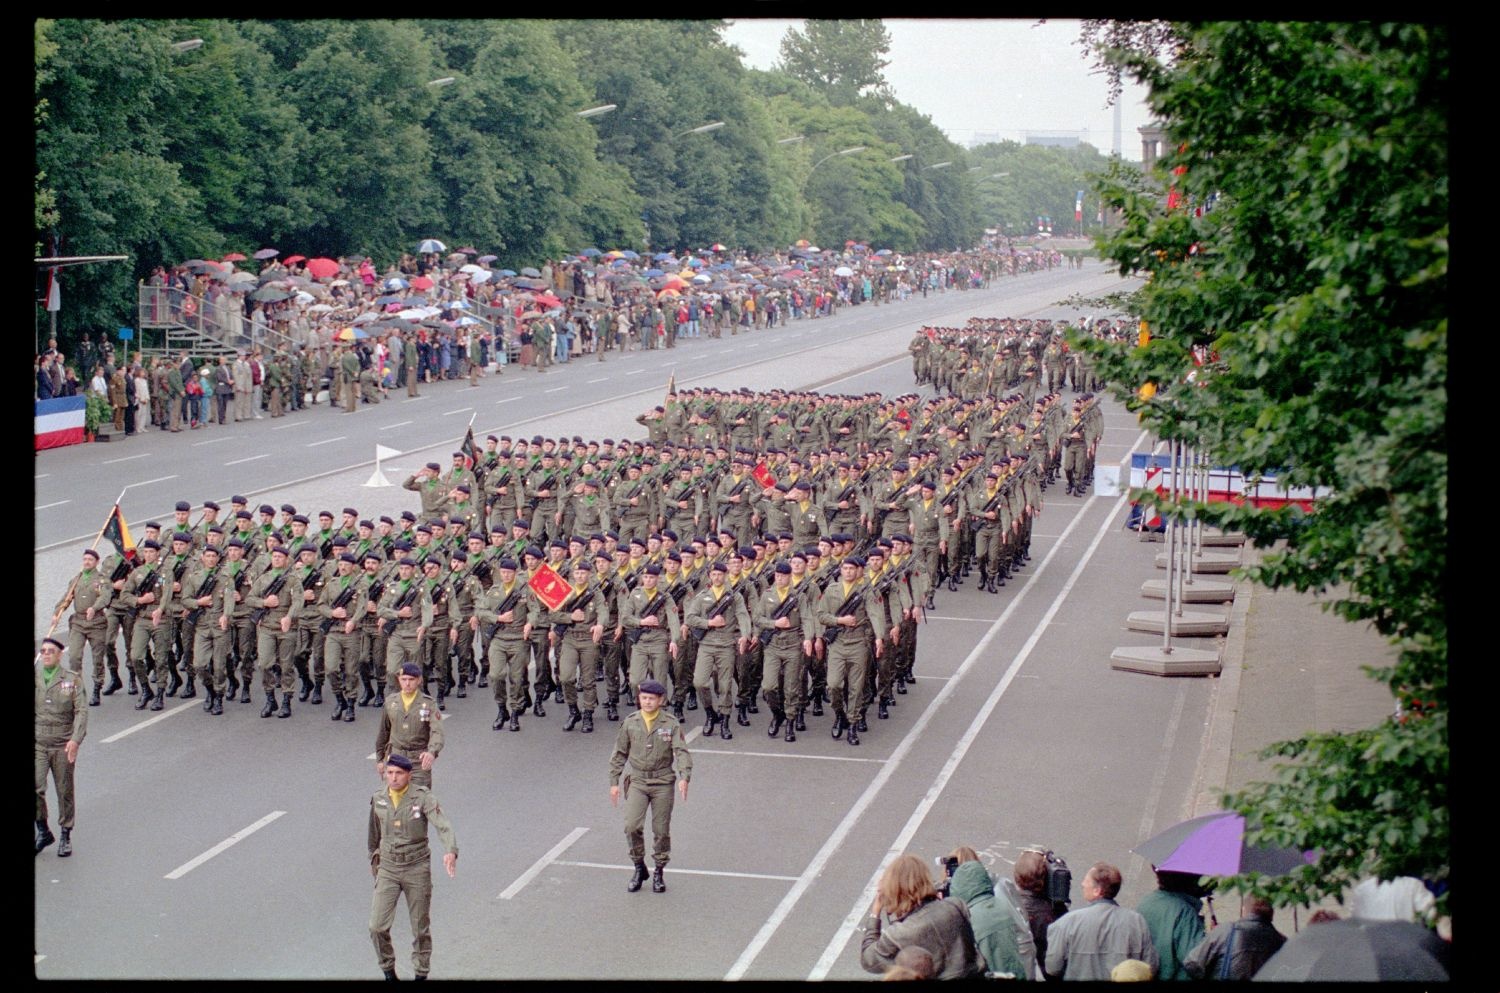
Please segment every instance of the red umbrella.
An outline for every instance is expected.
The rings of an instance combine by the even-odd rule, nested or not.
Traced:
[[[544,293],[536,296],[534,301],[539,305],[549,308],[553,308],[562,306],[562,301],[555,296],[549,293]]]
[[[309,274],[318,279],[330,278],[339,272],[339,264],[331,259],[321,257],[308,260],[305,268]]]
[[[247,257],[240,253],[231,253],[223,256],[223,261],[227,262],[244,261]]]
[[[434,284],[432,278],[425,276],[417,276],[410,281],[411,288],[424,290],[432,288]]]
[[[295,254],[282,260],[283,264],[288,265],[292,265],[298,262],[304,261],[306,257],[299,254]]]

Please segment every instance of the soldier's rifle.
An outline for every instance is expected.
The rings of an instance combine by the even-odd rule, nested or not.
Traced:
[[[286,570],[274,578],[262,594],[262,598],[278,595],[283,588],[290,570]],[[249,619],[252,624],[258,624],[269,612],[273,608],[263,606],[253,609]]]
[[[705,616],[705,621],[711,622],[714,618],[723,616],[738,598],[738,591],[725,590]],[[688,627],[689,634],[695,642],[701,641],[709,628],[698,629],[693,627]]]
[[[519,603],[521,598],[524,594],[525,587],[519,584],[496,609],[497,616],[512,611]],[[504,623],[514,623],[512,622],[501,622],[497,619],[485,634],[486,640],[492,639],[498,632]]]
[[[412,605],[420,594],[422,586],[420,582],[413,582],[411,586],[399,596],[393,607],[394,611],[399,615],[399,611]],[[390,637],[403,620],[398,616],[383,621],[380,626],[381,632],[385,637]]]
[[[329,607],[334,610],[348,607],[358,589],[358,583],[351,578],[351,582],[335,599]],[[319,625],[319,632],[325,635],[329,633],[333,626],[337,623],[338,619],[331,616],[322,620]]]

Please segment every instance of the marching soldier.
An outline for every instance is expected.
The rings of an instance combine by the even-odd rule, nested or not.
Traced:
[[[445,851],[443,862],[449,878],[455,876],[458,848],[453,829],[437,800],[426,787],[411,784],[412,763],[405,755],[391,755],[383,768],[386,786],[372,797],[368,831],[368,845],[372,874],[376,880],[371,909],[370,930],[379,965],[387,980],[397,980],[391,934],[397,900],[404,893],[411,920],[415,979],[426,979],[429,971],[432,945],[430,927],[431,879],[428,823],[435,827]],[[415,366],[410,367],[411,389],[415,390]]]
[[[773,714],[767,736],[776,738],[784,725],[786,742],[795,742],[795,717],[802,709],[803,659],[812,654],[815,629],[813,614],[804,603],[805,590],[794,589],[792,585],[792,567],[787,561],[774,565],[774,583],[756,601],[755,622],[763,652],[762,696]]]
[[[69,619],[69,656],[80,669],[85,645],[91,650],[93,666],[93,687],[88,706],[99,706],[105,670],[106,638],[109,631],[108,608],[115,592],[110,579],[99,569],[99,554],[92,549],[85,549],[82,558],[82,568],[71,584],[68,592],[55,607],[52,622],[54,628],[70,603],[74,607]],[[108,692],[112,693],[121,687],[119,676],[115,669]]]
[[[732,697],[732,681],[736,651],[741,650],[752,629],[747,609],[741,595],[724,585],[727,564],[716,560],[710,567],[710,584],[688,600],[685,613],[686,627],[698,643],[696,668],[693,681],[707,718],[703,732],[705,737],[712,734],[716,725],[720,725],[720,737],[726,740],[733,738],[729,720]]]
[[[289,565],[287,549],[276,544],[270,552],[270,567],[255,578],[245,599],[251,610],[250,619],[256,630],[257,664],[266,698],[260,717],[268,718],[274,713],[280,718],[291,717],[291,699],[294,675],[293,652],[296,637],[291,631],[302,612],[302,590]],[[275,694],[278,682],[283,693],[281,708],[277,712]],[[272,668],[279,667],[279,681]]]
[[[71,832],[75,822],[74,772],[79,748],[86,734],[87,710],[84,699],[82,675],[61,665],[63,643],[51,637],[44,639],[40,651],[41,665],[37,667],[34,681],[36,825],[35,854],[57,840],[50,830],[46,794],[49,774],[55,783],[60,814],[60,839],[57,853],[60,858],[72,855]]]
[[[488,642],[487,665],[498,712],[492,728],[498,731],[508,725],[511,731],[519,731],[519,715],[523,711],[531,616],[534,606],[525,582],[519,578],[517,562],[507,556],[498,561],[496,583],[476,597],[474,615]]]
[[[397,675],[398,691],[391,694],[382,709],[375,745],[377,773],[383,775],[386,764],[392,755],[403,755],[413,759],[412,779],[415,784],[430,789],[432,785],[431,771],[444,745],[441,714],[434,698],[421,690],[423,678],[420,666],[411,661],[403,664]]]
[[[618,806],[623,792],[625,801],[625,832],[634,869],[627,891],[638,892],[648,875],[645,866],[644,825],[648,808],[652,816],[654,871],[652,878],[652,892],[665,892],[664,869],[670,858],[670,826],[674,785],[685,803],[693,765],[679,721],[660,710],[667,689],[654,679],[641,684],[638,694],[640,709],[622,722],[610,761],[610,795],[612,804]]]
[[[168,649],[167,638],[169,629],[164,619],[162,608],[171,595],[170,586],[158,560],[160,545],[149,537],[139,545],[142,563],[132,571],[118,599],[126,609],[132,612],[133,626],[129,655],[130,664],[137,677],[142,695],[135,708],[140,711],[149,705],[156,710],[164,709],[165,685],[152,689],[148,664],[148,654],[164,669]]]
[[[570,731],[582,720],[582,733],[593,733],[593,713],[597,706],[596,666],[600,643],[610,620],[609,611],[600,587],[591,580],[592,570],[587,561],[581,558],[572,566],[572,584],[576,592],[556,610],[545,613],[541,621],[550,627],[549,641],[556,643],[558,649],[559,679],[568,711],[563,730]]]
[[[319,629],[324,638],[323,655],[330,689],[338,706],[330,718],[335,721],[353,722],[355,718],[355,688],[358,680],[361,636],[359,626],[364,615],[368,586],[357,572],[358,559],[354,553],[346,552],[339,556],[336,575],[323,585],[318,597],[316,614],[320,617]]]
[[[847,729],[849,745],[859,745],[858,732],[865,723],[863,702],[872,630],[874,637],[874,653],[877,661],[883,653],[883,641],[886,633],[884,619],[878,605],[867,602],[870,592],[861,582],[864,559],[850,555],[840,565],[840,581],[830,582],[817,604],[816,620],[824,627],[828,669],[828,687],[835,716],[831,734],[837,740]]]

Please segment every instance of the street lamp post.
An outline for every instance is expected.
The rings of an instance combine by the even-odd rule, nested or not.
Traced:
[[[952,166],[953,162],[950,160],[936,163],[926,167],[928,170],[937,170]]]
[[[819,166],[831,158],[850,155],[866,150],[867,146],[853,146],[829,154],[821,159],[813,165],[809,171],[809,176]]]
[[[805,135],[795,135],[788,137],[776,140],[776,144],[781,145],[788,145],[801,142],[805,140]]]
[[[433,80],[428,82],[428,86],[439,88],[450,85],[456,81],[456,77],[449,76]]]
[[[170,47],[176,52],[184,52],[196,49],[200,47],[204,44],[204,40],[200,38],[196,38],[172,43]]]
[[[581,118],[591,118],[609,113],[617,108],[617,104],[606,104],[579,111],[575,114]]]
[[[891,163],[896,163],[909,160],[915,157],[913,153],[906,153],[886,160]]]
[[[705,133],[717,130],[724,127],[726,122],[721,120],[702,125],[675,135],[673,137],[681,137],[689,135]]]

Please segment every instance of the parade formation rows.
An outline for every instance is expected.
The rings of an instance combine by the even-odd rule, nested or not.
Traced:
[[[1063,476],[1069,495],[1086,493],[1102,425],[1091,369],[1065,344],[1063,322],[974,318],[963,328],[922,328],[910,344],[915,378],[938,393],[932,399],[669,387],[663,404],[637,418],[648,434],[639,440],[495,436],[466,440],[447,468],[432,462],[404,481],[420,505],[398,517],[367,518],[353,506],[304,514],[292,505],[179,501],[171,523],[148,522],[137,550],[120,521],[114,554],[84,553],[83,567],[54,613],[68,620],[69,657],[81,673],[85,651],[92,662],[91,706],[123,689],[121,659],[137,709],[162,710],[166,696],[203,697],[208,715],[263,694],[260,717],[291,717],[293,698],[318,705],[330,693],[332,721],[354,722],[361,707],[381,708],[378,756],[437,754],[448,701],[488,687],[496,707],[493,729],[518,732],[523,717],[545,718],[549,704],[566,707],[561,730],[591,733],[600,705],[611,722],[645,680],[663,683],[675,718],[702,707],[705,733],[728,739],[766,705],[768,736],[791,742],[829,707],[832,736],[858,746],[871,707],[884,720],[913,677],[919,629],[938,594],[977,570],[980,588],[995,594],[1025,562],[1043,490]],[[408,663],[436,695],[408,720],[396,684]],[[1106,337],[1119,333],[1102,320],[1086,331]],[[429,762],[414,770],[414,781],[430,786]]]

